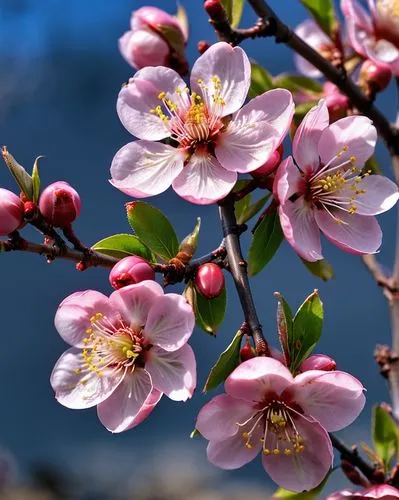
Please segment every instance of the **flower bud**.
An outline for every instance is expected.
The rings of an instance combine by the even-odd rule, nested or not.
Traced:
[[[303,372],[310,370],[332,371],[336,369],[336,364],[335,360],[326,355],[320,354],[316,354],[309,357],[302,363],[300,367],[300,371]]]
[[[2,188],[0,188],[0,236],[4,236],[18,229],[23,222],[24,210],[24,205],[18,196],[10,191]]]
[[[222,3],[221,0],[205,0],[204,5],[204,7],[206,11],[213,20],[218,21],[222,21],[226,19],[227,17],[226,12]]]
[[[337,87],[330,82],[324,83],[323,89],[325,101],[329,112],[330,124],[338,120],[347,116],[347,112],[349,108],[349,100],[347,96],[341,93]]]
[[[208,41],[204,40],[200,40],[197,44],[197,48],[198,52],[202,55],[203,54],[209,49],[211,45]]]
[[[79,194],[67,183],[63,181],[58,181],[48,186],[40,196],[39,205],[40,210],[45,219],[52,225],[56,227],[67,227],[76,219],[80,212],[81,204]]]
[[[155,271],[145,259],[137,256],[128,256],[119,261],[112,269],[109,276],[110,283],[113,288],[118,289],[128,285],[135,284],[145,280],[155,280]]]
[[[283,145],[280,145],[272,154],[268,160],[259,168],[251,172],[251,175],[256,178],[262,178],[270,174],[275,171],[281,162],[284,152]]]
[[[206,299],[210,299],[218,297],[222,293],[225,284],[224,279],[224,275],[222,271],[219,266],[213,263],[207,263],[202,265],[198,267],[197,273],[194,280],[195,285],[200,294]]]
[[[359,75],[359,84],[363,91],[368,95],[372,93],[383,91],[389,84],[392,76],[392,72],[390,67],[385,64],[376,64],[375,62],[370,60],[366,60],[362,64]]]
[[[244,362],[255,357],[256,356],[256,352],[254,348],[251,345],[248,337],[247,336],[245,344],[241,347],[240,352],[240,362]]]

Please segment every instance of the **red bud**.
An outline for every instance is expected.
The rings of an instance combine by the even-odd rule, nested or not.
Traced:
[[[10,191],[2,188],[0,188],[0,235],[4,236],[18,229],[23,224],[24,209],[24,205],[18,196]]]
[[[213,263],[207,263],[200,266],[197,271],[194,281],[196,287],[199,292],[204,298],[209,299],[215,298],[220,295],[224,288],[224,275],[222,271],[219,266]]]
[[[119,261],[113,268],[110,273],[109,278],[110,283],[113,288],[118,289],[128,285],[135,284],[145,280],[155,280],[155,272],[149,263],[143,258],[136,256],[128,256]]]
[[[39,205],[40,210],[45,219],[52,225],[56,227],[66,227],[69,225],[76,219],[80,212],[80,208],[81,204],[79,195],[67,182],[59,181],[48,186],[40,196]]]

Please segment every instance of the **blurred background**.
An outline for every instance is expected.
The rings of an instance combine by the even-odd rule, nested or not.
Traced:
[[[97,420],[95,409],[84,411],[69,410],[56,403],[48,379],[54,363],[66,347],[53,326],[54,313],[61,300],[73,291],[91,288],[110,294],[107,271],[93,268],[79,274],[69,262],[57,261],[49,265],[37,255],[15,253],[0,255],[1,290],[0,393],[0,482],[11,484],[0,496],[5,499],[152,499],[234,500],[244,497],[249,500],[270,498],[274,489],[258,460],[240,470],[232,472],[220,471],[207,464],[205,452],[206,444],[201,438],[189,439],[198,410],[210,397],[200,393],[210,368],[242,322],[241,311],[230,280],[228,314],[215,339],[196,329],[191,341],[197,355],[199,375],[198,390],[190,404],[174,403],[165,398],[147,420],[137,428],[121,435],[111,435]],[[119,122],[115,109],[116,98],[122,83],[133,74],[118,52],[117,40],[128,28],[131,11],[147,3],[141,0],[67,0],[0,0],[0,140],[25,167],[30,168],[37,155],[46,155],[40,164],[43,186],[59,179],[67,181],[78,190],[83,201],[83,210],[75,226],[78,235],[89,245],[108,235],[129,230],[124,214],[124,204],[128,199],[108,183],[110,163],[116,151],[131,138]],[[317,350],[335,358],[340,369],[349,371],[367,386],[367,406],[358,421],[339,435],[349,443],[369,440],[369,423],[372,403],[389,399],[386,385],[374,363],[372,353],[376,343],[389,343],[390,335],[386,303],[381,293],[365,270],[360,259],[344,253],[324,241],[325,255],[335,268],[335,278],[326,284],[311,276],[286,242],[266,269],[253,280],[253,290],[266,337],[277,345],[274,291],[279,290],[295,308],[315,288],[319,288],[325,307],[326,320],[323,336]],[[182,238],[192,229],[198,215],[203,221],[198,254],[205,253],[219,244],[221,237],[216,206],[198,207],[182,200],[171,190],[152,201],[166,213]],[[243,43],[249,54],[274,74],[294,70],[291,53],[282,45],[265,39]],[[197,56],[196,45],[199,40],[216,41],[200,0],[182,0],[191,21],[188,53],[191,64]],[[389,268],[392,262],[395,237],[395,215],[392,211],[379,218],[385,232],[381,260]],[[269,2],[287,23],[294,27],[307,16],[299,1]],[[377,102],[392,120],[398,103],[392,86]],[[0,186],[17,191],[5,167],[0,169]],[[347,483],[337,471],[330,480],[327,491],[335,490]],[[152,4],[174,13],[176,6],[174,0],[150,0]],[[386,174],[390,175],[389,159],[381,145],[377,155]],[[248,26],[256,19],[247,6],[242,25]]]

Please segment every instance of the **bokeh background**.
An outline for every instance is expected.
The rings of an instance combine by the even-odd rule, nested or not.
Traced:
[[[190,404],[174,403],[166,398],[140,427],[120,435],[109,434],[97,420],[95,410],[73,411],[60,406],[54,398],[48,380],[54,363],[66,347],[53,327],[54,312],[63,298],[74,291],[91,288],[110,293],[107,271],[95,268],[79,274],[69,262],[57,261],[49,265],[36,254],[1,254],[0,348],[0,440],[4,457],[12,456],[16,485],[42,484],[41,492],[31,497],[25,489],[8,498],[68,498],[92,500],[128,498],[159,499],[201,499],[270,498],[273,487],[263,471],[260,460],[232,473],[218,470],[207,464],[205,456],[206,443],[200,438],[189,440],[198,410],[210,396],[201,395],[201,388],[212,365],[242,322],[241,311],[229,278],[229,301],[227,319],[215,339],[196,329],[191,342],[197,354],[199,377],[198,389]],[[141,0],[0,0],[0,140],[23,165],[30,168],[36,156],[45,155],[40,165],[43,184],[65,179],[80,192],[83,202],[82,214],[76,224],[76,231],[88,245],[108,235],[128,231],[123,205],[128,199],[108,183],[109,167],[114,153],[131,138],[119,122],[115,110],[116,97],[121,84],[133,74],[118,52],[117,39],[128,28],[131,11],[148,3]],[[359,258],[341,252],[325,242],[325,254],[335,268],[335,278],[326,284],[311,276],[286,242],[265,270],[253,280],[253,290],[266,337],[276,344],[275,300],[272,293],[278,289],[295,308],[314,288],[318,288],[324,301],[326,318],[323,337],[317,350],[333,356],[341,369],[351,372],[367,386],[367,406],[358,421],[339,435],[349,443],[369,440],[369,422],[372,403],[389,399],[386,385],[373,361],[372,353],[376,343],[389,343],[390,334],[387,307],[381,293],[365,270]],[[199,253],[205,253],[219,244],[221,237],[216,206],[200,207],[189,204],[170,191],[152,201],[168,215],[181,238],[191,230],[197,216],[203,217]],[[294,70],[291,53],[282,45],[265,39],[243,43],[243,47],[273,74]],[[191,64],[197,56],[196,45],[199,39],[216,40],[199,0],[181,0],[191,19],[188,53]],[[379,218],[384,230],[384,243],[380,258],[387,268],[392,264],[395,236],[395,215],[394,211]],[[293,27],[306,17],[306,12],[297,0],[273,1],[270,5]],[[392,87],[377,102],[392,120],[398,103]],[[0,185],[17,191],[5,167],[0,169]],[[173,0],[150,0],[152,4],[174,13],[176,6]],[[329,482],[329,492],[347,483],[337,471]],[[377,155],[385,172],[390,175],[389,159],[381,145]],[[249,26],[256,19],[248,6],[242,23]]]

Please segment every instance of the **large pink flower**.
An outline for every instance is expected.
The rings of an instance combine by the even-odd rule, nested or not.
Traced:
[[[359,492],[355,492],[351,490],[343,490],[339,492],[334,493],[328,496],[326,500],[355,500],[361,498],[367,499],[370,498],[377,498],[383,500],[392,500],[395,498],[399,498],[399,490],[389,485],[383,484],[373,486],[365,490]]]
[[[286,238],[300,256],[309,262],[322,259],[320,236],[320,229],[328,239],[342,249],[355,254],[375,253],[380,246],[382,238],[381,230],[374,216],[390,209],[397,201],[399,196],[397,186],[385,176],[362,174],[361,169],[374,150],[377,136],[375,128],[370,120],[363,116],[352,116],[341,119],[330,125],[327,107],[324,101],[320,103],[309,111],[296,132],[293,142],[293,155],[282,162],[275,177],[274,192],[280,204],[279,211],[281,225]]]
[[[369,7],[371,15],[359,4],[357,0],[341,0],[341,8],[345,16],[348,36],[350,43],[356,52],[362,56],[370,59],[377,63],[389,65],[393,73],[399,77],[399,10],[397,0],[368,0]]]
[[[331,467],[333,459],[332,445],[327,432],[341,429],[353,422],[363,408],[365,401],[362,386],[358,380],[344,372],[311,370],[294,377],[284,365],[275,359],[264,357],[257,357],[240,364],[227,379],[225,383],[226,394],[218,395],[202,408],[198,416],[196,428],[209,442],[207,450],[208,460],[216,466],[226,469],[236,469],[251,461],[261,452],[264,469],[279,486],[293,491],[311,490],[321,482]]]
[[[163,393],[173,400],[184,401],[192,396],[196,383],[196,365],[193,351],[187,342],[192,333],[195,322],[194,314],[191,307],[182,296],[175,294],[164,294],[160,285],[153,281],[144,281],[138,284],[128,286],[112,293],[109,298],[99,292],[91,290],[72,294],[61,303],[55,317],[55,325],[62,338],[73,347],[66,351],[57,362],[51,376],[51,383],[58,401],[68,408],[79,409],[97,406],[99,419],[111,432],[121,432],[136,426],[146,418],[159,401]]]
[[[195,63],[191,75],[191,93],[179,75],[173,70],[163,67],[148,67],[139,71],[120,92],[117,105],[118,114],[125,128],[140,140],[128,144],[118,151],[113,160],[111,168],[111,183],[126,194],[140,198],[156,195],[171,187],[182,197],[194,203],[205,204],[215,202],[228,194],[237,180],[237,172],[247,173],[256,169],[265,163],[282,141],[289,127],[294,111],[294,106],[291,95],[286,89],[275,89],[256,97],[241,109],[249,90],[251,69],[248,58],[241,48],[221,42],[209,48]],[[172,139],[172,145],[156,142],[167,138]]]

